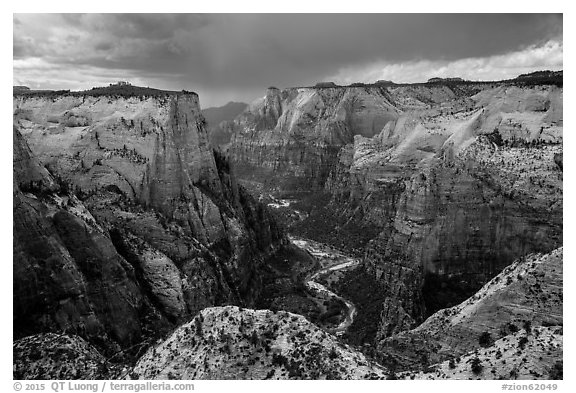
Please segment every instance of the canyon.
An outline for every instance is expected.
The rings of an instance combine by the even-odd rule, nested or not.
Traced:
[[[236,132],[227,151],[241,182],[256,195],[270,193],[273,198],[293,198],[293,208],[305,212],[305,219],[288,220],[289,232],[341,248],[361,257],[363,274],[373,279],[384,300],[378,308],[380,319],[376,342],[416,326],[439,309],[455,305],[475,293],[485,283],[516,259],[533,252],[549,252],[562,245],[562,95],[561,72],[545,78],[524,76],[520,79],[498,82],[437,81],[433,83],[402,85],[329,86],[267,90],[265,97],[254,102],[235,121]]]
[[[435,80],[420,84],[379,83],[269,89],[233,119],[207,125],[196,93],[114,85],[80,92],[15,89],[13,104],[14,349],[15,377],[22,379],[119,379],[469,379],[474,378],[545,379],[558,377],[562,369],[562,273],[563,137],[562,72],[495,82]],[[232,112],[242,110],[243,104],[233,104]]]

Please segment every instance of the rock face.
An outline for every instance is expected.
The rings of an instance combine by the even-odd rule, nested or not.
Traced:
[[[255,101],[233,121],[235,132],[229,148],[229,154],[237,168],[239,177],[243,179],[269,183],[270,188],[278,188],[288,191],[298,190],[307,191],[323,189],[331,171],[337,166],[339,152],[345,146],[354,142],[354,136],[358,135],[369,138],[379,134],[387,124],[394,124],[404,112],[429,109],[449,101],[455,101],[454,107],[460,110],[471,104],[469,97],[484,89],[489,89],[489,85],[446,86],[441,84],[427,85],[392,85],[377,84],[351,87],[329,87],[291,88],[280,91],[276,88],[269,88],[264,97]]]
[[[118,373],[94,347],[78,336],[60,335],[52,333],[45,333],[26,337],[13,343],[14,355],[14,379],[37,379],[48,380],[55,379],[59,380],[78,379],[88,380],[97,379],[107,379],[114,378]]]
[[[439,369],[444,376],[429,370],[419,377],[467,378],[472,375],[469,362],[473,357],[480,356],[485,369],[481,378],[530,379],[538,378],[549,379],[549,374],[562,359],[563,291],[563,276],[562,271],[563,251],[561,247],[546,255],[535,254],[514,262],[465,302],[451,308],[440,310],[415,329],[403,332],[383,340],[379,344],[385,363],[404,370],[440,363]],[[448,361],[462,357],[461,366],[449,368]],[[493,366],[498,373],[490,373]],[[515,374],[510,372],[516,368]]]
[[[228,306],[208,308],[204,310],[190,322],[181,326],[164,341],[150,349],[138,362],[130,374],[131,379],[376,379],[385,377],[385,369],[369,361],[360,353],[342,344],[334,337],[309,322],[301,316],[282,311],[274,313],[268,310],[251,310]]]
[[[262,99],[255,101],[234,121],[237,131],[232,139],[229,152],[241,178],[269,179],[283,179],[271,185],[291,191],[297,190],[308,191],[322,188],[341,148],[352,141],[355,134],[371,136],[380,131],[384,124],[398,116],[397,110],[390,102],[385,90],[378,88],[324,88],[320,89],[308,88],[279,90],[271,87]]]
[[[532,329],[529,333],[522,329],[503,338],[498,339],[494,344],[450,361],[446,361],[432,367],[427,371],[401,373],[399,377],[405,379],[421,379],[430,380],[441,379],[460,380],[481,379],[528,380],[554,380],[563,379],[563,327],[544,327],[540,326]]]
[[[200,111],[197,95],[193,93],[117,94],[89,92],[14,95],[14,334],[19,337],[43,331],[65,331],[79,335],[106,352],[136,346],[136,350],[146,346],[149,340],[205,307],[220,304],[253,304],[263,287],[259,273],[265,258],[283,244],[284,238],[266,209],[238,186],[226,159],[212,150]]]
[[[382,211],[389,212],[390,200],[397,202],[392,222],[383,219],[382,232],[368,244],[365,256],[365,268],[381,281],[391,297],[383,311],[381,332],[383,336],[411,327],[428,313],[442,306],[443,300],[435,294],[441,284],[455,287],[454,293],[469,294],[516,258],[532,252],[545,252],[562,245],[562,174],[553,163],[553,157],[562,150],[561,121],[548,122],[547,118],[554,110],[538,111],[540,107],[508,108],[507,104],[520,95],[520,106],[529,106],[525,101],[539,102],[557,94],[556,88],[529,93],[512,87],[505,93],[498,91],[476,95],[479,107],[460,119],[441,115],[429,120],[401,119],[393,129],[385,130],[369,144],[359,140],[355,145],[355,159],[350,167],[355,180],[364,176],[362,193],[352,189],[364,199],[376,188],[385,192],[384,204],[360,201],[365,219],[374,222],[383,216]],[[514,123],[499,120],[514,115]],[[375,187],[377,181],[384,183],[384,187]],[[398,180],[403,178],[403,188],[398,186]],[[400,134],[399,141],[390,140]],[[421,298],[423,291],[427,300]],[[550,136],[547,142],[541,141]]]
[[[321,225],[321,242],[342,237],[360,239],[365,244],[363,268],[379,282],[387,298],[381,317],[380,339],[415,326],[436,310],[456,304],[472,294],[514,260],[531,252],[548,252],[562,245],[562,155],[563,125],[562,84],[541,78],[529,83],[515,80],[495,83],[452,82],[411,85],[285,89],[269,91],[265,98],[254,103],[234,121],[238,130],[228,150],[243,180],[261,183],[265,189],[279,191],[303,190],[329,194],[328,203],[324,200],[296,229]],[[328,217],[337,217],[331,223],[324,219]]]
[[[218,208],[208,195],[223,195],[223,190],[212,149],[209,145],[202,117],[199,112],[198,98],[194,93],[163,97],[133,97],[113,99],[99,96],[63,96],[51,101],[43,97],[28,97],[24,95],[15,98],[14,104],[21,131],[37,158],[64,178],[70,181],[83,192],[108,186],[115,186],[129,198],[177,220],[196,237],[208,242],[215,242],[221,238],[225,223],[215,212]],[[80,126],[76,120],[70,124],[71,119],[85,119]]]
[[[112,243],[80,201],[65,194],[62,188],[39,162],[30,156],[30,151],[20,134],[14,130],[14,187],[13,194],[14,256],[13,260],[14,272],[14,322],[15,336],[19,337],[44,330],[75,330],[96,341],[129,343],[135,341],[142,330],[137,314],[145,311],[146,305],[134,278],[134,271],[121,256],[116,253]]]

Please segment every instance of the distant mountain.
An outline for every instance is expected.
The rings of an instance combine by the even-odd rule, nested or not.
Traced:
[[[446,78],[434,77],[435,78],[431,78],[426,82],[429,83],[434,83],[453,82],[464,82],[464,79],[463,79],[459,77],[450,77]]]
[[[563,82],[563,70],[557,71],[543,70],[545,71],[538,71],[530,73],[518,75],[513,81],[531,84],[549,83],[554,84],[558,86],[562,86]]]
[[[328,88],[339,87],[333,82],[317,82],[314,87],[319,88]]]
[[[132,97],[162,97],[182,95],[197,95],[196,93],[184,90],[178,91],[163,90],[147,87],[132,85],[126,82],[120,82],[115,84],[110,84],[107,86],[94,87],[88,90],[72,91],[68,89],[54,90],[43,89],[39,90],[31,89],[26,86],[13,86],[13,96],[20,96],[25,95],[30,97],[35,96],[40,98],[53,97],[51,98],[68,96],[69,97],[103,97],[101,96],[118,98],[121,97],[127,98]]]
[[[374,83],[377,85],[395,85],[396,83],[390,80],[378,80]]]
[[[219,107],[213,107],[207,108],[202,110],[202,113],[207,121],[209,126],[216,125],[223,121],[228,121],[232,120],[246,108],[248,104],[240,102],[229,102],[223,106]]]
[[[229,123],[238,115],[247,108],[248,104],[240,102],[230,102],[221,107],[214,107],[203,109],[202,113],[207,121],[210,141],[213,146],[220,146],[229,143],[232,132],[231,128],[225,125]]]
[[[519,75],[516,79],[522,79],[543,78],[554,78],[563,77],[563,70],[557,71],[543,70],[545,71],[536,71],[531,73],[523,74]]]

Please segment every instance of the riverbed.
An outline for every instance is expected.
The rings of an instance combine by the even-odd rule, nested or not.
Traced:
[[[353,322],[356,314],[356,306],[350,301],[333,292],[317,281],[320,276],[339,270],[351,269],[361,264],[358,259],[345,255],[331,247],[325,244],[308,239],[291,236],[289,236],[290,241],[296,246],[305,250],[318,260],[320,264],[320,269],[308,275],[305,280],[305,284],[310,291],[314,293],[318,293],[323,298],[333,298],[341,300],[346,306],[346,311],[343,319],[337,327],[330,331],[338,336],[343,334]]]

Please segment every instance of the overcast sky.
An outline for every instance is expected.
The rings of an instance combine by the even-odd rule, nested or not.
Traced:
[[[384,79],[400,82],[419,82],[435,76],[448,77],[458,76],[473,80],[491,80],[513,77],[521,73],[546,69],[558,70],[563,68],[562,16],[547,14],[299,14],[66,14],[15,14],[13,21],[13,58],[14,84],[47,89],[85,89],[124,79],[138,85],[175,90],[185,89],[199,92],[202,107],[222,105],[231,100],[248,102],[262,95],[268,86],[284,87],[310,85],[320,81],[333,81],[338,83],[367,82]]]

